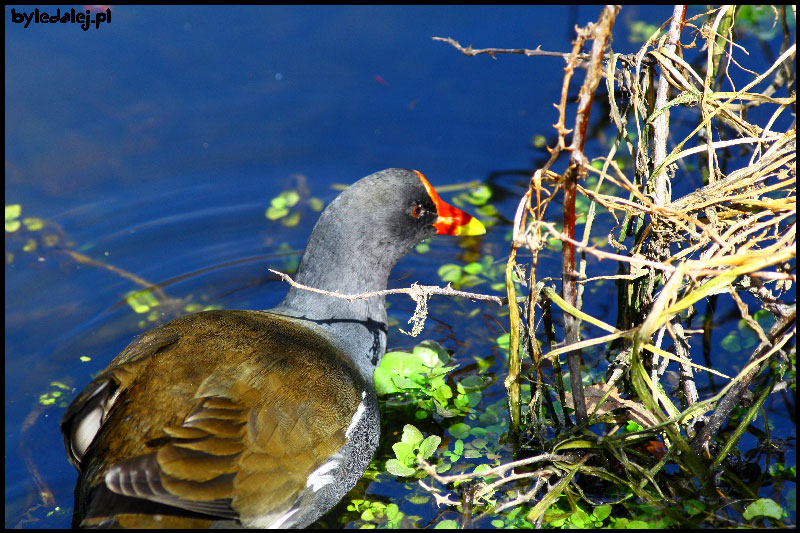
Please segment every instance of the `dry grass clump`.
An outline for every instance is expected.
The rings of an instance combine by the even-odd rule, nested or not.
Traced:
[[[528,477],[539,480],[509,501],[539,501],[526,517],[536,523],[558,495],[580,488],[571,484],[576,472],[627,488],[645,502],[678,497],[659,476],[667,463],[677,464],[707,495],[720,494],[720,481],[711,470],[725,461],[769,395],[794,384],[796,337],[796,206],[795,45],[785,21],[793,7],[774,8],[775,24],[781,24],[786,37],[776,60],[759,73],[739,64],[748,52],[736,41],[737,7],[728,5],[687,20],[685,6],[677,6],[673,18],[652,35],[637,54],[624,56],[610,52],[610,33],[620,8],[607,7],[597,22],[579,30],[572,53],[563,55],[567,63],[556,125],[557,142],[546,165],[535,172],[517,210],[506,282],[510,303],[519,301],[512,274],[527,268],[527,299],[522,307],[510,304],[511,352],[532,358],[531,389],[527,419],[522,414],[520,359],[512,356],[508,380],[513,431],[553,454],[580,451],[571,461],[562,456],[537,456],[536,461],[552,465],[523,475],[507,468],[477,490],[478,495],[493,494],[501,484]],[[715,309],[733,308],[759,338],[737,375],[720,373],[722,351],[709,349]],[[583,293],[592,283],[615,279],[618,311],[615,323],[582,312]],[[607,108],[618,135],[608,154],[585,153],[590,113],[598,104]],[[537,279],[538,254],[553,236],[562,241],[563,264],[560,291]],[[595,346],[611,361],[605,382],[585,387],[582,350]],[[568,91],[574,70],[586,68],[573,123],[567,118]],[[631,448],[649,438],[662,444],[654,466]],[[593,224],[600,209],[612,213],[617,227],[599,236]],[[708,373],[716,392],[701,398],[694,381],[699,372]],[[576,236],[576,196],[589,199],[581,236]],[[563,225],[545,222],[550,215],[554,198],[563,198]],[[461,53],[499,55],[505,50],[464,48],[448,39]],[[624,466],[623,476],[597,466],[612,458]],[[704,185],[676,199],[671,192],[701,181]],[[564,314],[563,331],[553,324],[552,309],[558,306]],[[771,325],[764,329],[754,316],[760,309],[769,312]],[[550,168],[567,153],[570,165],[560,174]],[[627,419],[638,422],[642,431],[619,431]],[[553,408],[556,401],[573,409],[574,420]],[[616,276],[599,270],[609,260],[618,262]],[[564,386],[561,355],[565,355],[571,387]],[[599,421],[607,424],[604,436],[588,430]],[[539,50],[508,50],[531,56],[547,54]],[[443,482],[455,481],[425,467],[433,477]],[[689,342],[691,334],[703,335],[704,345]],[[667,382],[668,375],[679,376],[679,389]],[[584,333],[597,328],[607,333],[587,338]],[[746,407],[746,412],[729,419],[735,407]],[[547,341],[545,350],[535,338],[543,332]],[[604,82],[607,102],[595,90]],[[585,179],[592,174],[597,178],[589,188]]]

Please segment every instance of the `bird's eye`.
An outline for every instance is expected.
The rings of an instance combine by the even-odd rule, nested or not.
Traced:
[[[422,212],[422,207],[418,205],[412,206],[411,213],[414,218],[418,218],[421,216]]]

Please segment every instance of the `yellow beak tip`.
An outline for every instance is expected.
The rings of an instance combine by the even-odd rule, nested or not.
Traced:
[[[462,236],[474,236],[481,235],[486,233],[486,229],[484,225],[476,217],[472,217],[468,223],[457,228],[455,235]]]

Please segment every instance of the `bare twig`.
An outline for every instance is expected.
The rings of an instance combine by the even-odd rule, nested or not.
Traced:
[[[502,464],[488,470],[476,473],[471,473],[451,475],[441,475],[437,473],[435,467],[423,459],[418,461],[420,467],[428,473],[435,480],[445,485],[453,482],[479,478],[483,478],[495,476],[504,476],[506,472],[515,468],[532,464],[544,462],[561,462],[570,463],[574,461],[575,457],[564,455],[546,453],[507,463]]]
[[[620,8],[616,6],[607,6],[603,10],[596,25],[586,29],[594,40],[592,48],[590,65],[585,79],[580,91],[575,123],[575,131],[570,148],[570,166],[565,173],[563,186],[564,192],[563,219],[564,231],[570,239],[574,239],[576,218],[575,205],[578,181],[585,176],[587,163],[584,153],[589,121],[595,92],[603,76],[602,59],[611,36],[611,31]],[[577,278],[575,267],[575,246],[565,241],[562,251],[562,288],[564,299],[572,305],[579,308]],[[567,353],[567,363],[570,370],[576,420],[580,425],[588,420],[583,392],[580,351],[574,350]],[[580,337],[579,333],[580,323],[573,315],[564,314],[565,341],[569,345],[577,344]]]
[[[495,54],[519,54],[527,56],[551,56],[560,57],[567,59],[569,55],[565,53],[542,51],[539,46],[536,50],[524,49],[504,49],[496,48],[474,49],[471,44],[464,48],[458,41],[451,38],[436,37],[432,37],[433,40],[438,41],[445,42],[450,44],[463,54],[469,56],[474,56],[482,54],[486,54],[495,59]]]
[[[150,290],[164,302],[170,300],[162,290],[159,285],[151,283],[134,274],[111,264],[103,263],[81,253],[70,249],[63,249],[62,252],[68,255],[77,262],[99,268],[108,270],[139,285],[144,288]]]
[[[667,153],[666,149],[668,133],[668,112],[663,112],[655,120],[653,125],[654,131],[654,139],[653,154],[654,166],[657,167],[665,160]],[[675,5],[665,47],[668,51],[674,52],[680,40],[680,36],[687,5]],[[668,188],[666,167],[655,177],[653,189],[657,205],[664,206],[670,202]],[[670,84],[666,80],[666,72],[662,70],[655,103],[655,109],[660,110],[666,106],[668,97]]]
[[[494,59],[496,54],[512,54],[530,56],[537,56],[558,57],[568,61],[573,54],[541,50],[541,45],[535,49],[516,49],[492,48],[474,49],[471,44],[464,48],[457,40],[452,38],[432,37],[433,40],[438,41],[445,42],[451,45],[464,55],[469,56],[475,56],[484,54],[488,55]],[[590,54],[583,53],[576,56],[580,66],[587,66],[590,59]],[[627,63],[632,64],[637,60],[634,55],[620,55],[619,59]],[[645,63],[652,63],[651,59],[645,59]],[[611,59],[608,55],[603,59]]]
[[[453,289],[449,282],[445,288],[434,286],[422,286],[416,283],[412,284],[410,288],[394,289],[366,292],[358,294],[343,294],[307,286],[295,281],[287,274],[271,269],[267,270],[278,276],[288,283],[293,287],[351,301],[359,299],[366,299],[377,296],[381,296],[393,294],[405,294],[415,300],[424,293],[448,296],[457,296],[471,299],[472,300],[491,301],[499,305],[505,305],[505,299],[500,297],[460,291]]]

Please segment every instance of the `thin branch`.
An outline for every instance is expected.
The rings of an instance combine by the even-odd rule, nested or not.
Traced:
[[[495,59],[494,54],[519,54],[527,56],[551,56],[560,57],[567,59],[570,55],[565,53],[542,51],[539,46],[536,50],[524,49],[506,49],[496,48],[474,49],[471,44],[464,48],[458,41],[451,38],[431,37],[435,41],[445,42],[450,44],[463,54],[469,56],[474,56],[482,54],[486,54]]]
[[[597,23],[579,32],[578,43],[584,38],[590,38],[594,40],[592,47],[590,65],[580,91],[573,138],[570,147],[570,165],[564,175],[563,225],[564,231],[570,239],[574,239],[576,219],[575,207],[578,181],[586,176],[588,163],[584,154],[584,150],[595,91],[604,75],[602,60],[610,39],[615,20],[620,8],[619,6],[608,6],[603,9]],[[577,273],[575,267],[575,246],[567,241],[562,248],[562,290],[564,299],[577,308],[581,307],[578,298]],[[581,353],[576,350],[567,353],[567,364],[570,370],[576,421],[581,424],[587,421],[587,412],[583,395],[581,367]],[[565,313],[564,320],[565,341],[568,346],[578,344],[580,323],[571,315]]]
[[[567,53],[547,51],[541,50],[541,45],[535,49],[515,49],[493,48],[474,49],[471,44],[464,48],[458,41],[452,38],[432,37],[433,40],[447,43],[451,45],[464,55],[469,56],[475,56],[485,54],[496,60],[495,54],[512,54],[528,56],[537,56],[558,57],[568,61],[573,54]],[[588,66],[590,55],[586,53],[577,54],[578,66],[583,67]],[[636,57],[634,54],[617,56],[620,60],[632,65],[636,62]],[[643,63],[649,64],[653,64],[654,60],[646,57]],[[605,55],[604,59],[611,59],[610,55]]]
[[[654,132],[653,163],[656,168],[667,158],[666,144],[669,131],[668,112],[664,112],[656,118],[653,124]],[[687,5],[675,5],[665,48],[670,52],[674,52],[680,40],[680,36]],[[653,189],[657,205],[664,206],[670,203],[667,181],[667,169],[663,168],[655,177],[655,181]],[[667,103],[669,91],[669,85],[665,72],[662,68],[654,109],[663,109]]]
[[[86,255],[71,249],[62,249],[60,251],[71,257],[76,262],[107,270],[133,282],[147,290],[151,291],[164,303],[171,299],[164,293],[159,284],[153,284],[134,274],[111,264],[100,262]]]
[[[293,280],[289,275],[272,269],[267,270],[278,276],[295,288],[301,289],[351,301],[358,299],[366,299],[377,296],[382,296],[392,294],[405,294],[415,300],[419,297],[423,296],[423,293],[432,294],[437,294],[447,296],[458,296],[475,300],[490,301],[502,306],[506,304],[506,299],[500,297],[475,293],[453,290],[449,282],[445,288],[434,286],[424,286],[414,283],[408,288],[394,289],[366,292],[358,294],[343,294],[307,286]]]
[[[437,473],[435,467],[422,458],[418,460],[419,467],[427,472],[431,477],[440,483],[446,485],[453,482],[495,476],[503,477],[506,472],[515,468],[541,462],[557,462],[572,463],[575,461],[575,457],[550,453],[546,453],[499,465],[486,471],[452,475],[441,475]]]

